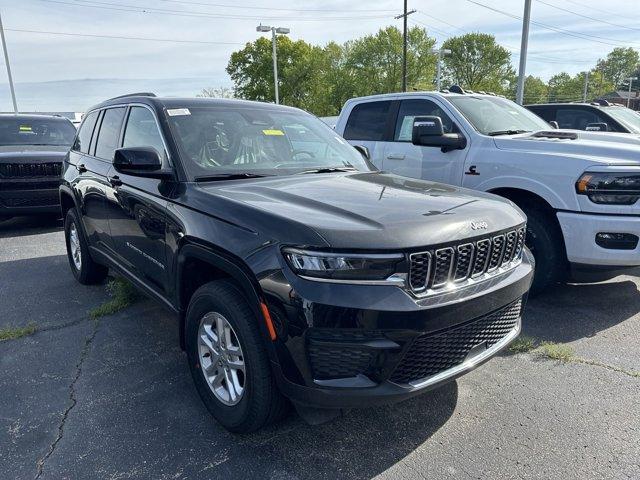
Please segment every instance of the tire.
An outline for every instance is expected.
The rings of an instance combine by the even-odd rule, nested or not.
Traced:
[[[553,285],[566,279],[567,269],[567,263],[562,234],[550,213],[533,205],[525,205],[520,207],[527,216],[527,231],[525,243],[535,257],[536,265],[531,291],[532,294],[540,293]]]
[[[68,260],[73,274],[77,281],[84,285],[88,285],[101,283],[106,277],[108,273],[108,268],[95,262],[91,257],[88,245],[75,208],[71,208],[66,214],[64,225],[65,238]]]
[[[263,337],[252,311],[240,291],[231,283],[224,281],[214,281],[201,286],[192,296],[186,314],[186,349],[190,370],[197,390],[207,409],[227,430],[237,433],[249,433],[284,417],[288,409],[288,402],[279,391],[272,374],[270,364]],[[230,328],[227,333],[217,336],[217,329],[220,316]],[[231,398],[229,384],[235,384],[234,380],[241,384],[242,390],[235,388],[236,398]],[[243,363],[242,369],[236,367],[235,379],[232,374],[230,365]],[[217,342],[214,336],[227,339],[226,347]],[[213,346],[213,351],[201,339],[203,334]],[[237,351],[236,347],[240,347],[239,356],[228,352]],[[222,378],[215,392],[216,378]],[[208,330],[214,332],[210,335],[207,329],[210,322],[213,326]],[[217,354],[220,362],[213,361]],[[205,377],[205,367],[208,373]]]

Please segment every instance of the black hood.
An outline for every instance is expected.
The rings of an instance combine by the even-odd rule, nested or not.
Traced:
[[[272,233],[281,243],[291,241],[291,235],[303,228],[311,229],[332,248],[371,249],[404,249],[441,244],[484,235],[519,225],[525,221],[525,215],[507,200],[493,195],[447,185],[374,172],[375,173],[313,174],[203,184],[196,190],[210,198],[198,198],[200,207],[219,217],[222,212],[214,206],[220,202],[234,205],[230,212],[241,206],[257,211],[253,217],[263,225],[272,225]],[[487,229],[473,230],[471,222],[486,225]],[[250,219],[252,215],[242,215],[235,218]],[[243,222],[243,226],[251,229],[251,224]]]
[[[69,150],[70,146],[38,145],[2,145],[0,148],[0,162],[7,163],[40,163],[61,162]]]

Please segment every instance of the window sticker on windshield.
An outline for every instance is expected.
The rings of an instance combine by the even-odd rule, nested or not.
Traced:
[[[285,135],[283,131],[282,130],[272,129],[268,129],[266,130],[262,130],[263,134],[269,136],[283,136]]]
[[[32,132],[32,127],[29,125],[20,125],[19,127],[19,131],[22,132]]]
[[[190,115],[190,112],[188,108],[178,108],[174,109],[167,109],[167,114],[170,116],[179,116]]]

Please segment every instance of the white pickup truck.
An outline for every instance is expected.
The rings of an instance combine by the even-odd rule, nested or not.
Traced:
[[[621,268],[640,266],[640,136],[567,130],[554,130],[543,120],[514,102],[492,95],[470,94],[458,89],[462,93],[424,92],[388,94],[352,99],[346,102],[336,124],[335,130],[353,145],[366,147],[371,161],[380,169],[407,176],[467,187],[501,195],[516,203],[528,216],[527,243],[535,256],[537,264],[534,289],[539,291],[553,283],[572,278],[576,280],[600,280],[615,275]]]

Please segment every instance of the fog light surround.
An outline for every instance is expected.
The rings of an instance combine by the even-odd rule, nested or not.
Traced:
[[[614,250],[634,250],[637,248],[639,241],[639,236],[632,234],[624,233],[600,232],[596,234],[595,239],[596,244],[602,248]]]

